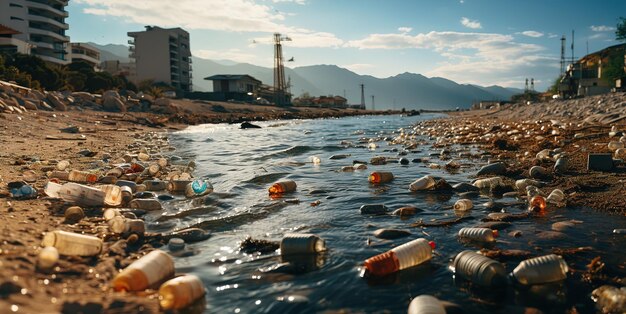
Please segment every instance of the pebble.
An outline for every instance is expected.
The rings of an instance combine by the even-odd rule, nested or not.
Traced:
[[[65,222],[69,224],[74,224],[78,222],[84,218],[85,216],[84,212],[81,207],[77,206],[73,206],[68,208],[64,211]]]
[[[365,204],[367,205],[362,205],[360,208],[360,213],[366,215],[383,215],[387,213],[388,212],[388,208],[383,204]]]
[[[411,232],[405,230],[395,229],[379,229],[373,232],[373,234],[378,238],[385,239],[395,239],[408,236],[411,235]]]
[[[471,184],[464,182],[461,183],[458,183],[452,186],[453,189],[458,192],[473,192],[471,191],[477,192],[480,190],[475,186]]]
[[[505,164],[501,162],[497,162],[495,163],[489,164],[482,167],[476,174],[476,176],[491,175],[498,175],[502,174],[506,172],[506,164]]]
[[[418,211],[422,211],[414,207],[410,206],[406,206],[397,209],[392,212],[392,215],[401,216],[410,216],[415,215]]]
[[[508,233],[509,236],[517,238],[522,236],[523,235],[522,231],[518,230],[515,230]]]

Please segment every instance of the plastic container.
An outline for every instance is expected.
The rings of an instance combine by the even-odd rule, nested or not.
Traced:
[[[208,181],[204,180],[194,180],[186,186],[185,192],[185,196],[189,198],[194,197],[201,196],[212,193],[213,192],[213,188],[212,184]]]
[[[104,192],[105,192],[104,204],[106,205],[113,206],[117,206],[121,204],[123,199],[122,192],[121,188],[119,186],[115,185],[104,185],[106,186],[101,186],[100,189]]]
[[[91,187],[75,183],[67,183],[62,185],[52,182],[48,182],[45,187],[44,191],[49,197],[60,198],[66,201],[77,205],[92,206],[100,206],[104,205],[104,201],[106,196],[105,192],[95,187]]]
[[[68,181],[82,183],[93,183],[97,182],[98,178],[98,176],[94,174],[88,172],[75,170],[73,170],[69,172],[68,177]]]
[[[391,172],[387,172],[377,171],[376,172],[372,172],[368,177],[368,181],[371,183],[376,184],[386,183],[391,182],[394,178],[393,174]]]
[[[367,165],[365,164],[357,163],[352,166],[354,170],[365,170],[367,169]]]
[[[609,150],[614,150],[612,151],[619,149],[624,148],[624,143],[619,141],[612,141],[608,143],[608,146]]]
[[[183,239],[174,237],[175,238],[170,238],[168,242],[168,249],[173,252],[183,250],[185,247],[185,242]]]
[[[473,185],[479,188],[480,189],[489,189],[492,187],[494,187],[499,185],[503,185],[503,181],[502,178],[498,177],[493,177],[489,178],[481,179],[474,181]]]
[[[469,199],[460,199],[456,201],[453,207],[454,210],[457,211],[465,211],[470,210],[473,208],[473,204],[471,200]]]
[[[526,187],[528,186],[532,186],[539,187],[542,185],[541,182],[535,180],[529,179],[519,179],[521,180],[517,180],[515,183],[516,188],[520,191],[526,191]]]
[[[191,304],[196,300],[202,297],[205,293],[205,288],[199,277],[192,275],[185,275],[169,280],[162,285],[159,289],[159,301],[161,308],[165,310],[180,309],[184,308]]]
[[[467,227],[459,230],[458,237],[463,238],[468,240],[484,242],[494,242],[499,235],[498,231],[487,228],[479,228]]]
[[[436,183],[435,180],[432,176],[426,175],[416,180],[409,185],[409,190],[414,191],[425,190],[432,189]]]
[[[131,264],[118,274],[115,277],[112,282],[112,286],[115,291],[139,291],[144,290],[172,277],[175,271],[174,262],[170,255],[160,250],[154,250]]]
[[[23,184],[18,188],[10,188],[10,192],[12,197],[15,198],[27,199],[28,198],[33,198],[37,197],[38,193],[36,189],[31,186],[27,184]]]
[[[108,209],[106,209],[103,214],[103,217],[107,222],[118,216],[122,216],[119,210],[118,209],[110,208]]]
[[[320,252],[325,250],[325,241],[320,238],[316,235],[312,234],[304,234],[293,233],[289,234],[286,234],[282,240],[280,245],[281,255],[304,254],[312,254]]]
[[[280,181],[273,184],[268,190],[269,194],[276,194],[287,193],[295,191],[297,186],[294,180],[285,180],[284,181]]]
[[[354,172],[354,170],[355,170],[353,166],[344,166],[341,168],[341,172]]]
[[[162,210],[162,206],[160,202],[158,200],[154,199],[134,199],[127,204],[130,208],[147,210],[148,211],[158,210]]]
[[[37,267],[42,270],[48,270],[55,266],[59,259],[59,252],[55,247],[51,246],[47,246],[47,247],[42,248],[38,255],[37,262]]]
[[[131,188],[127,186],[122,186],[120,187],[122,199],[122,204],[128,204],[133,198],[133,193]]]
[[[108,221],[110,229],[113,233],[120,234],[135,234],[143,236],[145,232],[145,222],[140,219],[127,219],[121,216],[117,216],[112,219]]]
[[[547,206],[546,201],[544,197],[540,195],[536,195],[531,198],[531,199],[529,203],[529,211],[538,212],[544,212]]]
[[[61,255],[76,256],[92,256],[100,254],[103,244],[102,240],[96,237],[58,230],[56,231],[46,233],[42,242],[42,246],[46,247],[51,246],[55,247]]]
[[[165,190],[167,186],[167,182],[160,180],[146,180],[142,182],[146,187],[147,192],[148,191],[161,191]]]
[[[565,279],[567,277],[568,267],[567,263],[560,256],[553,254],[533,258],[522,261],[513,271],[511,275],[517,282],[523,285],[530,285],[546,283],[558,281]]]
[[[64,215],[65,221],[70,223],[74,223],[78,222],[85,217],[84,211],[80,207],[76,206],[71,206],[65,210]]]
[[[414,298],[409,305],[408,310],[408,314],[446,314],[446,311],[444,307],[438,299],[432,296],[428,295],[421,295]]]
[[[137,183],[133,181],[123,180],[118,180],[116,183],[116,185],[121,186],[129,186],[134,194],[137,190]]]
[[[469,250],[461,252],[455,256],[454,260],[450,266],[450,270],[455,274],[478,285],[487,287],[504,285],[506,282],[506,272],[504,266],[499,262]]]
[[[187,185],[193,181],[189,180],[172,180],[167,183],[167,190],[172,193],[184,193]]]
[[[548,196],[546,199],[546,202],[554,204],[559,204],[563,203],[565,199],[565,195],[563,191],[559,189],[554,189]]]
[[[427,241],[426,239],[420,238],[411,241],[396,247],[386,252],[367,259],[364,263],[365,275],[384,276],[395,272],[401,270],[418,265],[432,259],[432,251],[435,247],[435,243]]]

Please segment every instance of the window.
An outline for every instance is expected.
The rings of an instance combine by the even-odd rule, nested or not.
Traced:
[[[9,19],[13,20],[24,21],[24,19],[17,17],[11,16],[11,18]]]
[[[19,4],[14,3],[10,3],[9,6],[12,7],[16,7],[23,8],[23,6]]]

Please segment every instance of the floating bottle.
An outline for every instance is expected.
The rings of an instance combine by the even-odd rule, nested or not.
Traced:
[[[440,301],[436,298],[432,296],[428,295],[421,295],[414,298],[409,305],[408,310],[408,314],[446,314],[446,310]]]
[[[458,233],[458,237],[463,238],[468,240],[486,242],[494,242],[499,235],[498,230],[493,230],[489,228],[483,228],[475,227],[477,228],[468,227],[460,229]]]
[[[373,172],[369,175],[368,180],[370,183],[377,184],[386,183],[391,182],[394,178],[393,174],[390,172],[374,171],[376,172]]]
[[[409,185],[409,190],[412,191],[427,190],[433,188],[435,184],[435,180],[432,176],[426,175],[416,180]]]
[[[480,189],[489,189],[496,186],[503,185],[503,181],[502,178],[498,177],[490,177],[492,178],[481,179],[474,181],[473,185],[479,188]]]
[[[565,279],[567,277],[568,267],[567,263],[560,256],[553,254],[533,258],[522,261],[512,272],[512,277],[521,284],[526,285],[530,285],[546,283],[558,281]]]
[[[307,254],[318,253],[325,250],[325,241],[320,238],[316,235],[312,234],[304,234],[293,233],[289,234],[286,234],[282,240],[280,245],[281,255],[303,254]]]
[[[75,170],[73,170],[69,172],[67,180],[72,182],[85,183],[93,183],[97,182],[98,177],[94,174],[88,172]]]
[[[159,289],[159,302],[162,308],[166,310],[177,309],[181,309],[186,307],[205,294],[205,288],[201,280],[197,276],[191,275],[185,275],[166,281]]]
[[[455,211],[465,211],[470,210],[473,208],[473,204],[471,200],[469,199],[460,199],[456,201],[453,207]]]
[[[56,231],[46,233],[42,242],[43,247],[51,246],[55,247],[61,255],[78,256],[92,256],[100,254],[103,244],[102,240],[96,237],[58,230]]]
[[[354,170],[355,170],[353,166],[344,166],[341,168],[341,172],[354,172]]]
[[[175,271],[173,259],[166,253],[160,250],[154,250],[131,264],[118,274],[115,277],[112,282],[112,286],[115,291],[139,291],[144,290],[173,276]]]
[[[531,198],[531,199],[529,203],[529,211],[537,212],[541,212],[545,211],[547,205],[544,197],[540,195],[536,195]]]
[[[195,180],[188,184],[185,189],[185,196],[189,198],[194,197],[200,196],[212,193],[213,191],[213,187],[211,183],[206,180],[202,180],[198,179],[200,180]]]
[[[353,165],[353,169],[356,170],[365,170],[367,169],[367,165],[365,164],[359,163],[357,163]]]
[[[148,210],[146,211],[159,210],[163,209],[161,204],[158,200],[154,199],[133,199],[133,200],[128,203],[128,204],[130,208]]]
[[[432,257],[432,251],[435,247],[435,243],[431,241],[430,242],[422,238],[411,241],[396,247],[386,252],[367,259],[364,263],[365,273],[376,276],[383,276],[414,266],[418,265],[431,259]]]
[[[280,181],[273,184],[268,190],[270,195],[272,194],[276,194],[287,193],[295,191],[297,186],[294,180],[284,180],[284,181]]]
[[[145,222],[140,219],[127,219],[121,216],[116,216],[108,222],[110,229],[113,233],[126,235],[129,234],[136,234],[140,236],[143,236],[145,232]]]
[[[147,173],[153,177],[157,175],[161,169],[161,167],[157,164],[151,164],[147,169]]]
[[[186,188],[188,184],[192,182],[191,180],[172,180],[167,183],[167,190],[172,193],[184,193]]]
[[[506,283],[506,272],[502,264],[494,260],[469,250],[461,252],[455,256],[454,260],[450,266],[450,270],[455,274],[478,285],[488,287],[502,285]]]

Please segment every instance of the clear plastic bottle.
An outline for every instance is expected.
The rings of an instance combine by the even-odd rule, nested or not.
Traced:
[[[104,185],[106,186],[101,186],[100,188],[104,193],[105,191],[105,196],[103,201],[105,205],[113,206],[117,206],[121,204],[123,195],[122,196],[122,191],[120,187],[116,185]]]
[[[530,285],[546,283],[558,281],[565,279],[567,277],[568,267],[567,263],[560,256],[553,254],[533,258],[522,261],[512,272],[512,277],[521,284],[526,285]]]
[[[187,274],[170,280],[162,284],[159,290],[159,301],[162,308],[166,310],[181,309],[186,307],[205,294],[205,288],[201,280],[196,276]]]
[[[317,253],[325,250],[325,241],[320,238],[316,235],[312,234],[304,234],[292,233],[290,234],[286,234],[282,240],[280,245],[281,255],[304,254],[308,254]]]
[[[268,190],[269,194],[276,194],[287,193],[295,191],[297,187],[297,184],[292,180],[284,180],[274,183]]]
[[[450,270],[455,274],[478,285],[486,287],[504,285],[506,282],[506,271],[502,264],[494,260],[469,250],[461,252],[455,256],[454,260],[450,266]]]
[[[624,143],[619,141],[612,141],[608,143],[608,148],[613,151],[622,148],[624,148]]]
[[[371,173],[368,177],[368,181],[371,183],[376,184],[386,183],[391,182],[394,178],[393,173],[389,172],[376,171]]]
[[[435,180],[432,176],[426,175],[416,180],[409,185],[409,190],[412,191],[427,190],[433,188],[435,184]]]
[[[529,186],[541,187],[541,183],[538,181],[530,179],[520,179],[521,180],[517,180],[515,183],[516,188],[520,191],[526,191],[526,187]]]
[[[494,242],[499,235],[498,231],[487,228],[483,228],[475,227],[477,228],[469,227],[461,228],[458,233],[458,237],[474,241],[489,242]]]
[[[63,185],[56,185],[53,183],[49,182],[46,188],[47,189],[46,194],[52,197],[57,197],[74,204],[88,206],[100,206],[104,205],[104,201],[107,193],[96,187],[93,187],[71,182]]]
[[[354,170],[355,170],[353,166],[344,166],[341,168],[341,172],[354,172]]]
[[[489,178],[481,179],[474,181],[473,185],[479,188],[480,189],[489,189],[492,187],[494,187],[499,185],[503,185],[503,181],[502,178],[498,177],[493,177]]]
[[[427,241],[426,239],[420,238],[421,239],[416,239],[396,247],[384,253],[375,256],[368,259],[364,262],[365,274],[377,276],[384,276],[395,272],[401,270],[418,265],[431,259],[432,257],[432,251],[435,247],[435,243]]]
[[[565,199],[565,195],[563,191],[559,189],[554,189],[548,196],[546,199],[547,202],[554,204],[559,204],[563,203]]]
[[[127,204],[130,208],[147,210],[148,211],[158,210],[162,210],[162,206],[160,202],[158,200],[154,199],[134,199]]]
[[[51,246],[55,247],[61,255],[76,256],[92,256],[100,254],[103,244],[102,240],[96,237],[58,230],[56,231],[46,233],[42,242],[42,246],[46,247]]]
[[[185,192],[185,196],[189,198],[194,197],[200,196],[212,193],[213,192],[213,188],[212,184],[208,181],[199,179],[200,180],[195,180],[190,183],[186,186]]]
[[[98,176],[94,174],[88,172],[75,170],[71,170],[68,175],[68,181],[82,183],[93,183],[97,182],[98,178]]]
[[[115,277],[112,282],[112,286],[115,291],[140,291],[148,288],[172,277],[175,271],[174,262],[170,255],[160,250],[154,250],[131,264],[118,274]]]
[[[529,211],[536,212],[540,212],[538,213],[544,212],[547,206],[546,201],[544,197],[540,195],[536,195],[531,198],[531,199],[529,203]]]
[[[121,216],[116,216],[108,222],[110,229],[113,233],[120,234],[136,234],[140,236],[143,236],[145,232],[145,222],[140,219],[127,219]]]
[[[191,180],[172,180],[167,183],[167,190],[172,193],[184,193],[186,188],[188,184],[192,182]]]
[[[470,210],[473,208],[473,204],[471,200],[469,199],[460,199],[456,201],[453,207],[454,210],[457,211],[465,211]]]
[[[428,295],[421,295],[414,298],[409,305],[408,310],[408,314],[446,314],[446,311],[441,302],[436,298],[432,296]]]

